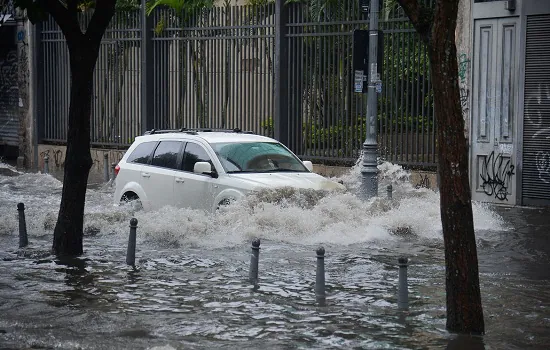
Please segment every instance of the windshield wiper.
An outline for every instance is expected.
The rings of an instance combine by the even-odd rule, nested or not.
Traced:
[[[272,169],[259,171],[257,172],[263,173],[280,172],[307,172],[304,170],[296,170],[292,169],[276,168],[277,169]]]
[[[279,169],[259,170],[248,170],[238,171],[240,170],[232,171],[228,171],[225,173],[230,174],[249,173],[263,173],[282,172],[307,172],[304,170],[297,170],[289,169],[277,168]]]

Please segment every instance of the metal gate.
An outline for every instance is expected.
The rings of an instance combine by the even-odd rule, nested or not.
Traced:
[[[523,152],[522,203],[529,205],[550,205],[550,199],[550,28],[550,15],[527,16],[526,34],[525,81],[525,106],[523,130]]]
[[[18,132],[19,128],[18,105],[19,90],[18,87],[18,66],[17,47],[15,41],[15,26],[11,25],[4,25],[0,27],[0,123],[0,145],[14,146],[18,146]]]

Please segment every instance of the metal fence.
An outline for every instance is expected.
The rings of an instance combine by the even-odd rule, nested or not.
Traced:
[[[134,137],[151,128],[211,127],[230,128],[237,127],[270,136],[277,136],[302,158],[328,163],[351,164],[358,159],[366,132],[366,94],[354,93],[352,87],[352,33],[354,29],[365,29],[369,26],[360,9],[358,1],[343,0],[317,14],[304,4],[291,4],[278,9],[274,3],[250,6],[228,6],[199,10],[184,16],[166,8],[157,9],[147,20],[139,11],[117,12],[103,40],[94,78],[92,117],[92,145],[128,147]],[[381,10],[380,25],[384,33],[383,91],[379,96],[379,151],[382,159],[401,164],[427,166],[435,165],[435,156],[433,102],[426,51],[405,15],[392,1]],[[68,53],[62,34],[51,18],[41,29],[41,51],[43,66],[41,129],[41,142],[64,142],[66,138],[69,90],[69,68]],[[84,27],[89,17],[83,15],[81,20]]]

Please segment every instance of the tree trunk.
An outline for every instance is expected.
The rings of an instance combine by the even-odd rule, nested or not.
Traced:
[[[440,10],[435,13],[431,35],[428,45],[430,58],[435,105],[435,113],[438,125],[437,132],[440,184],[441,215],[445,248],[446,278],[447,329],[451,331],[474,333],[484,333],[484,323],[479,284],[477,251],[475,239],[468,169],[468,147],[466,141],[459,93],[457,56],[454,38],[455,32],[457,8],[451,5],[439,6]]]
[[[71,80],[67,148],[66,153],[62,196],[58,219],[54,232],[53,251],[57,256],[74,256],[83,254],[83,222],[86,190],[89,172],[93,164],[90,152],[90,122],[93,73],[100,45],[90,45],[84,38],[75,43],[67,41],[70,55]]]

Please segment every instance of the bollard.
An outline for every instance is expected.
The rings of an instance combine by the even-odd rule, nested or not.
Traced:
[[[392,194],[393,188],[391,184],[387,186],[387,197],[388,199],[392,199]]]
[[[250,262],[249,281],[251,284],[256,285],[258,281],[258,272],[259,256],[260,244],[260,240],[259,238],[255,238],[252,242],[252,253]]]
[[[108,157],[108,153],[104,153],[104,182],[109,182],[109,166]]]
[[[136,239],[136,232],[138,221],[135,217],[130,220],[130,232],[127,251],[126,261],[127,265],[130,265],[135,266],[135,261]]]
[[[325,273],[324,264],[325,250],[323,247],[319,247],[316,252],[317,254],[317,259],[316,282],[315,287],[316,299],[317,303],[321,306],[326,306],[325,279]]]
[[[44,174],[49,174],[49,157],[47,154],[44,158]]]
[[[25,211],[24,204],[25,203],[18,203],[17,208],[19,216],[19,246],[20,248],[25,247],[28,245],[28,240],[26,224],[24,209]]]
[[[112,163],[111,166],[111,178],[113,183],[115,180],[116,173],[115,175],[115,173],[116,163]]]
[[[399,270],[398,293],[398,309],[403,310],[408,310],[409,306],[408,305],[408,289],[407,274],[408,258],[402,257],[398,259]]]

